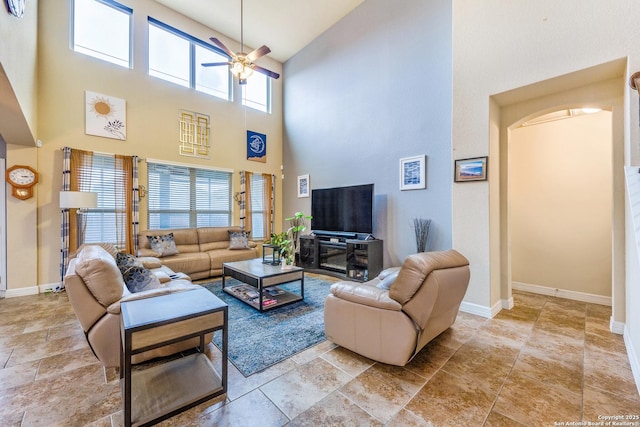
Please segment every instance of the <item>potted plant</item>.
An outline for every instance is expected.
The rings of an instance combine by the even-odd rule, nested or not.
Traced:
[[[306,225],[306,221],[312,219],[312,215],[306,215],[302,212],[296,212],[293,216],[284,219],[290,222],[290,227],[287,232],[288,236],[291,241],[292,247],[291,256],[294,257],[296,252],[298,248],[298,241],[299,235],[307,229]]]
[[[270,239],[264,243],[275,247],[274,250],[274,254],[276,251],[278,255],[277,260],[275,257],[273,264],[278,264],[282,262],[283,254],[283,249],[285,248],[287,239],[287,232],[282,232],[280,233],[271,233]]]

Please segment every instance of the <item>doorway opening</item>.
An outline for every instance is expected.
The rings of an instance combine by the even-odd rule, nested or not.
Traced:
[[[544,115],[562,110],[585,108],[598,108],[607,112],[610,118],[610,173],[608,178],[610,189],[611,226],[608,232],[611,253],[609,286],[611,294],[597,290],[570,290],[573,297],[597,296],[597,302],[610,301],[612,307],[611,330],[622,334],[622,328],[618,329],[625,317],[625,257],[624,232],[625,222],[624,149],[624,103],[626,58],[617,60],[536,83],[492,96],[490,100],[490,127],[497,132],[490,132],[490,156],[497,160],[499,179],[489,180],[490,192],[498,196],[491,199],[490,207],[492,248],[491,261],[492,270],[491,281],[492,305],[498,300],[503,309],[513,307],[512,288],[519,286],[518,276],[514,277],[514,269],[521,268],[514,261],[511,250],[513,236],[511,210],[512,183],[510,179],[512,138],[522,124]],[[565,289],[566,285],[558,286],[554,284],[532,283],[540,286],[537,291]],[[576,153],[556,153],[555,161],[559,161]],[[573,214],[574,221],[588,220],[588,215],[580,216]],[[585,233],[589,233],[588,224],[578,229]],[[536,159],[527,159],[535,164],[542,164]],[[574,178],[569,175],[562,180]],[[582,209],[591,209],[588,204]],[[543,279],[524,279],[533,281]]]
[[[508,144],[509,218],[512,282],[513,289],[601,304],[611,305],[612,238],[612,153],[611,112],[593,108],[560,109],[531,119],[510,130]]]

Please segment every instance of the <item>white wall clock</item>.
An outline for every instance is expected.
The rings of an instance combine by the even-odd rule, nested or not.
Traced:
[[[32,188],[38,181],[38,174],[35,169],[28,166],[15,165],[6,170],[6,180],[12,187],[12,195],[21,200],[25,200],[33,196]]]
[[[7,5],[10,13],[15,16],[19,18],[20,18],[24,15],[25,5],[25,1],[27,0],[6,0]]]

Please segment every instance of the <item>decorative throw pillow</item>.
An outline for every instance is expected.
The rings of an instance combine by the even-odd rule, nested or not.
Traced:
[[[173,233],[168,233],[168,234],[156,236],[147,236],[151,249],[156,252],[158,257],[162,257],[167,256],[174,255],[179,253],[176,246]]]
[[[123,276],[126,285],[130,292],[134,293],[146,290],[164,287],[166,286],[161,283],[154,273],[144,267],[132,266],[124,271]]]
[[[229,239],[230,241],[228,249],[232,250],[249,249],[249,244],[248,239],[251,231],[229,231]]]
[[[123,274],[128,269],[132,267],[142,267],[142,265],[135,256],[127,253],[118,253],[116,256],[116,263],[118,267]]]

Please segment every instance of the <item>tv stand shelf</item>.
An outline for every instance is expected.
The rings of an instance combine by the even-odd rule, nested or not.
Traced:
[[[300,237],[300,252],[299,259],[301,267],[309,270],[358,281],[367,281],[377,276],[382,269],[383,247],[383,241],[378,239],[357,239],[358,235],[354,233],[341,233],[335,234],[323,233],[319,234],[305,235]]]

